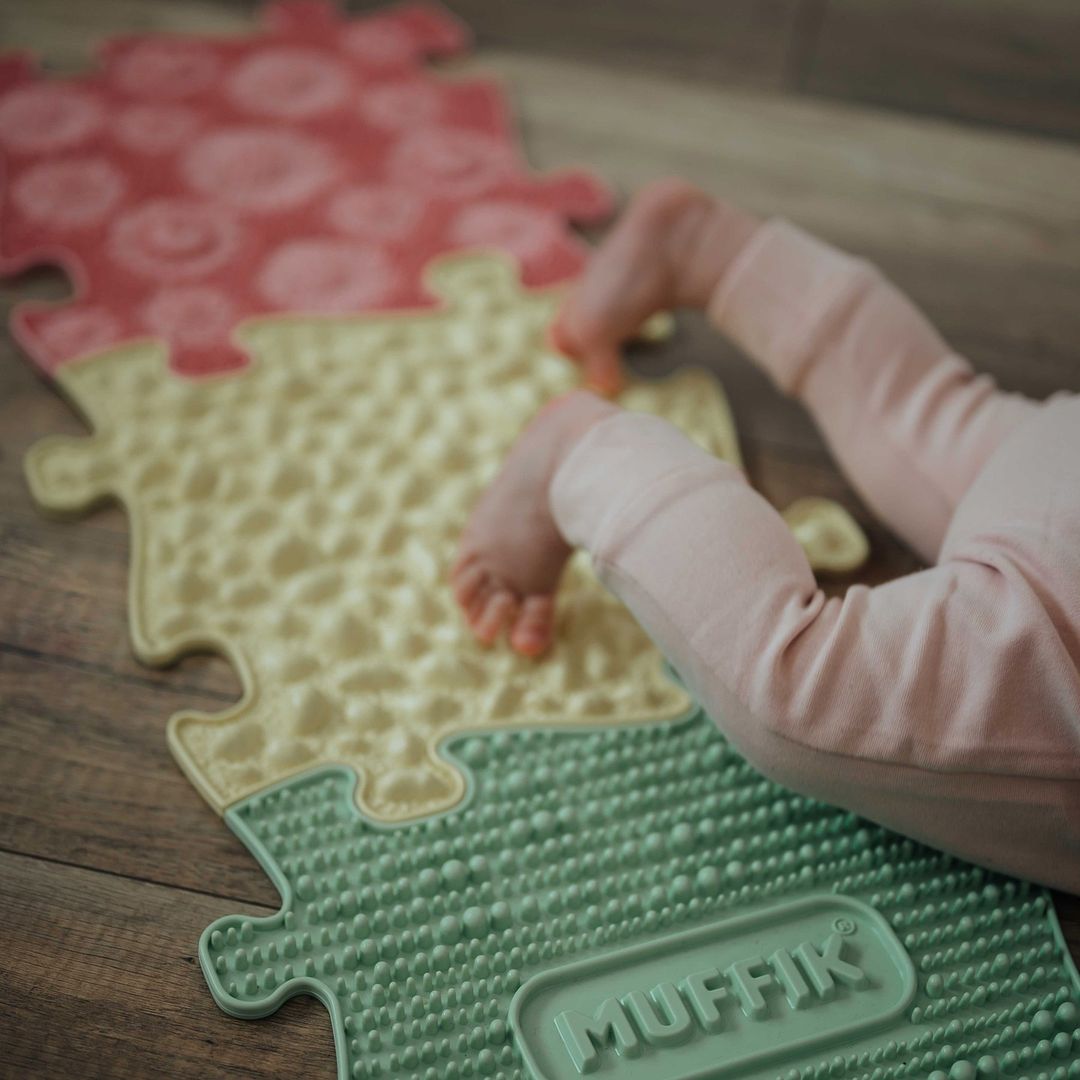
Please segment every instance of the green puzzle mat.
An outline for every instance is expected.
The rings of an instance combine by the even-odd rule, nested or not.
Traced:
[[[1045,892],[937,853],[854,816],[791,793],[756,774],[700,711],[682,723],[575,733],[534,730],[457,737],[445,749],[470,775],[470,792],[461,808],[419,823],[375,827],[355,808],[353,771],[329,766],[293,778],[235,805],[225,819],[280,888],[283,909],[268,919],[227,916],[206,929],[200,944],[200,962],[218,1005],[237,1017],[264,1017],[297,993],[317,996],[331,1013],[340,1077],[614,1077],[667,1079],[740,1076],[806,1080],[1011,1077],[1053,1080],[1080,1079],[1080,984]]]

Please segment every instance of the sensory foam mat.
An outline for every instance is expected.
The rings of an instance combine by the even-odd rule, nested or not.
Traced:
[[[471,774],[470,800],[457,811],[403,827],[378,827],[357,810],[350,770],[326,767],[294,778],[233,806],[225,819],[281,890],[282,909],[270,918],[224,917],[206,929],[199,958],[216,1002],[235,1017],[264,1017],[297,993],[315,995],[331,1013],[339,1078],[381,1077],[569,1080],[582,1076],[663,1080],[736,1076],[790,1080],[973,1080],[1003,1077],[1073,1080],[1080,1076],[1080,984],[1043,891],[972,867],[848,814],[793,794],[756,774],[700,712],[684,722],[569,734],[544,730],[461,736],[446,751]]]
[[[662,673],[657,653],[627,611],[597,583],[581,557],[574,561],[562,598],[558,644],[542,664],[475,644],[453,602],[446,578],[467,513],[522,427],[546,399],[575,386],[576,370],[545,344],[558,290],[522,290],[511,262],[489,255],[461,256],[435,263],[428,280],[446,306],[423,313],[342,319],[290,317],[252,321],[238,333],[253,361],[240,371],[188,380],[169,369],[160,344],[138,344],[60,367],[56,381],[95,430],[91,438],[53,437],[34,445],[27,458],[27,476],[38,504],[56,511],[78,511],[113,496],[127,507],[133,536],[129,611],[135,654],[147,664],[165,664],[188,652],[210,649],[227,657],[241,676],[244,699],[224,714],[178,713],[168,725],[171,750],[194,784],[217,810],[302,769],[326,762],[348,763],[363,777],[358,804],[375,820],[395,821],[447,810],[464,795],[464,778],[438,752],[438,742],[462,728],[531,724],[635,723],[684,715],[690,699]],[[733,424],[722,389],[700,370],[629,388],[625,404],[664,414],[719,456],[737,456]]]
[[[157,35],[111,40],[100,50],[101,70],[75,79],[47,79],[20,55],[0,61],[0,175],[3,185],[0,274],[47,262],[63,267],[76,288],[73,302],[21,305],[13,320],[14,334],[47,372],[72,359],[130,339],[150,336],[167,342],[175,369],[192,375],[242,366],[245,357],[231,344],[231,329],[243,317],[282,310],[338,313],[366,309],[414,308],[433,301],[422,287],[422,269],[433,255],[449,250],[490,245],[515,256],[529,285],[568,279],[582,267],[586,248],[565,226],[600,221],[611,211],[611,192],[591,173],[571,169],[540,178],[531,174],[519,148],[501,85],[489,79],[437,77],[424,68],[426,59],[463,52],[469,37],[459,22],[435,5],[410,4],[347,20],[331,4],[300,0],[267,5],[260,33],[219,39]]]

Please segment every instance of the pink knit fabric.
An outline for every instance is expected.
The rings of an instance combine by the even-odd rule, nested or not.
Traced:
[[[1002,393],[951,352],[921,315],[871,268],[778,221],[762,227],[728,270],[709,307],[714,322],[768,371],[779,387],[806,402],[848,475],[882,518],[937,565],[873,589],[856,585],[841,599],[825,599],[789,529],[736,468],[708,456],[661,419],[610,410],[567,454],[551,485],[551,509],[567,541],[589,549],[600,577],[629,606],[725,733],[763,771],[784,784],[991,867],[1080,892],[1080,396],[1061,395],[1044,404]]]

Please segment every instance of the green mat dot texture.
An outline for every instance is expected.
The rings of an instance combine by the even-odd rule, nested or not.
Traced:
[[[353,771],[329,766],[291,779],[237,804],[225,817],[282,892],[282,909],[270,918],[226,916],[203,932],[199,960],[220,1008],[237,1017],[265,1017],[297,993],[315,995],[330,1012],[339,1078],[391,1077],[611,1078],[681,1080],[736,1076],[797,1080],[991,1080],[1080,1080],[1080,986],[1046,892],[921,846],[857,817],[787,791],[753,771],[701,712],[682,723],[588,732],[520,731],[457,737],[442,751],[463,765],[471,786],[462,808],[417,824],[376,827],[356,809]]]

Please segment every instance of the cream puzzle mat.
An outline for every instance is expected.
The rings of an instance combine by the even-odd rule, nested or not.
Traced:
[[[446,577],[469,509],[525,422],[546,400],[576,385],[576,369],[546,345],[546,330],[559,298],[558,290],[523,291],[508,261],[488,254],[442,259],[429,269],[428,284],[445,306],[415,314],[260,319],[241,326],[237,335],[254,360],[245,370],[193,380],[169,372],[165,350],[153,341],[115,349],[60,368],[57,381],[94,428],[89,438],[51,437],[31,448],[26,467],[35,499],[54,512],[80,511],[109,496],[121,500],[131,518],[130,624],[136,655],[150,665],[166,664],[191,651],[221,652],[236,668],[244,685],[242,701],[219,715],[183,711],[169,721],[169,745],[188,777],[218,811],[276,782],[320,764],[339,763],[356,769],[358,807],[376,821],[395,822],[447,810],[465,795],[465,778],[437,749],[448,736],[465,730],[515,726],[625,724],[681,717],[692,703],[664,673],[656,651],[625,609],[599,585],[581,558],[573,562],[560,602],[558,645],[540,664],[473,641],[453,603]],[[701,371],[629,388],[623,404],[667,416],[714,454],[739,461],[733,423],[720,384]],[[862,536],[850,518],[838,528],[830,503],[823,530],[801,528],[832,562]]]

